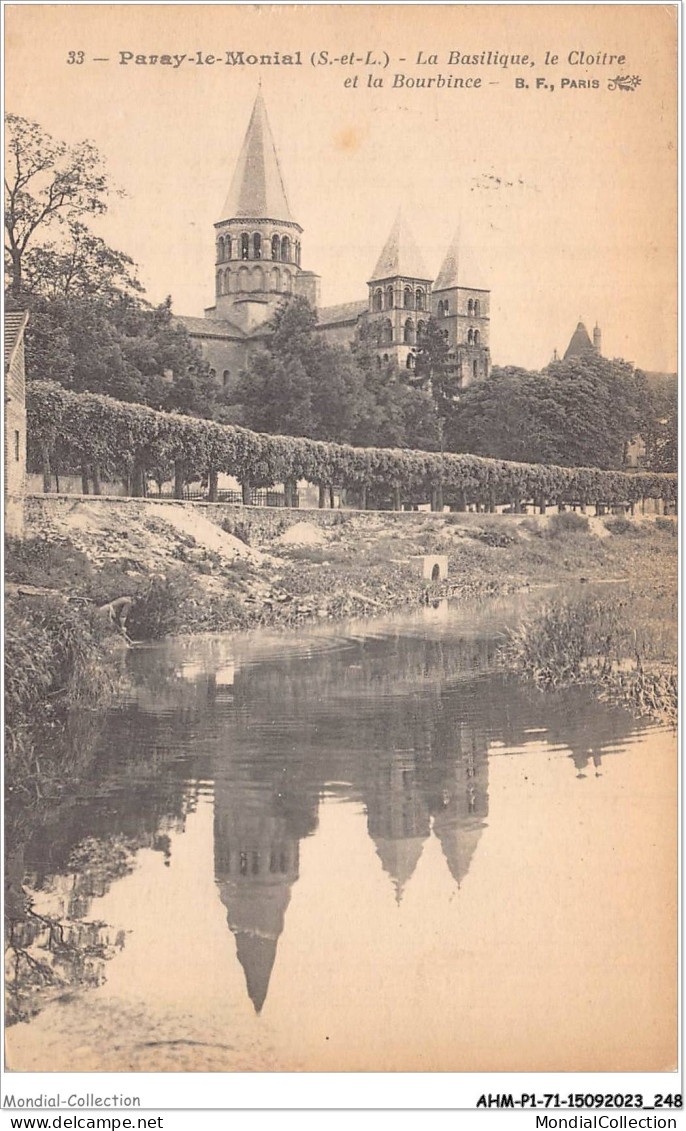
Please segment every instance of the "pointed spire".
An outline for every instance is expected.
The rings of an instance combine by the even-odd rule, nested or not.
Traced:
[[[458,228],[449,246],[447,251],[437,278],[434,285],[434,290],[448,289],[458,286],[458,263],[460,239],[460,233]]]
[[[400,277],[412,279],[431,280],[427,271],[419,248],[410,230],[401,208],[400,209],[371,277],[371,281]]]
[[[587,330],[583,322],[579,321],[577,326],[571,338],[568,346],[564,354],[564,359],[581,356],[585,354],[594,352],[594,347]]]
[[[284,221],[293,221],[284,186],[276,150],[261,90],[259,88],[222,215],[221,219],[245,218]]]
[[[453,288],[458,286],[466,288],[489,290],[482,274],[472,255],[472,250],[463,241],[459,225],[447,251],[433,289],[435,291]]]

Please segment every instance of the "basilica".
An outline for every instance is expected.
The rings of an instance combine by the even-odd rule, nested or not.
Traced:
[[[431,276],[405,216],[399,212],[367,282],[366,298],[325,308],[320,305],[320,276],[304,266],[303,229],[291,213],[262,92],[258,92],[224,207],[215,226],[215,302],[202,317],[177,316],[201,350],[218,383],[228,387],[241,371],[249,368],[251,352],[268,338],[270,319],[286,295],[302,295],[318,312],[318,330],[334,342],[350,345],[365,325],[380,362],[391,361],[404,370],[413,370],[424,327],[431,315],[439,322],[448,345],[451,364],[462,386],[489,374],[490,292],[473,268],[465,268],[458,236],[451,243],[436,278]]]

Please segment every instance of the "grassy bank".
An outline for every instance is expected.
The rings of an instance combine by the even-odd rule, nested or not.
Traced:
[[[669,717],[675,711],[676,611],[676,523],[670,519],[589,519],[574,513],[537,517],[460,514],[433,515],[342,512],[322,527],[306,515],[283,515],[266,530],[263,518],[246,513],[222,527],[184,507],[158,508],[148,505],[111,512],[75,500],[71,507],[34,525],[31,538],[6,545],[6,577],[9,589],[6,623],[8,773],[15,783],[50,771],[36,762],[35,749],[50,750],[59,762],[60,741],[69,720],[84,719],[111,694],[113,648],[123,642],[120,627],[103,606],[121,597],[131,598],[125,630],[134,640],[157,639],[169,634],[244,630],[260,626],[289,628],[308,621],[385,613],[394,608],[442,596],[465,600],[534,585],[622,578],[629,586],[620,599],[554,605],[510,640],[506,656],[509,665],[544,687],[582,681],[640,710]],[[426,585],[412,568],[414,555],[445,554],[449,563],[448,581]]]
[[[630,587],[619,596],[589,597],[571,600],[556,600],[513,631],[501,651],[501,659],[505,665],[543,689],[554,689],[580,684],[588,685],[601,698],[627,706],[638,714],[675,724],[677,717],[677,612],[675,591],[666,585],[649,585],[644,582]]]
[[[69,603],[62,595],[34,597],[30,600],[8,600],[5,609],[5,758],[6,780],[10,790],[28,790],[33,795],[39,787],[50,788],[50,783],[64,780],[65,760],[76,748],[72,740],[76,731],[84,733],[89,730],[96,711],[110,701],[115,685],[113,658],[117,646],[110,624],[92,610]]]

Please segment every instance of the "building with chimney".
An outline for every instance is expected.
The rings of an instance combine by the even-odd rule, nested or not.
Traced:
[[[303,295],[318,312],[318,330],[336,343],[350,345],[366,324],[379,361],[392,361],[400,368],[413,370],[426,321],[431,315],[440,320],[454,369],[463,385],[489,374],[490,292],[463,257],[459,236],[454,239],[434,280],[403,212],[398,214],[367,283],[367,297],[354,302],[320,307],[320,277],[306,266],[302,228],[291,212],[262,92],[258,92],[226,200],[215,229],[215,301],[202,318],[177,316],[204,355],[218,383],[227,387],[248,364],[252,350],[264,344],[274,312],[286,295]]]
[[[600,327],[596,324],[593,330],[593,339],[591,340],[584,322],[579,321],[566,349],[563,356],[563,360],[582,356],[586,354],[595,354],[600,356],[602,352],[602,340]],[[558,360],[556,350],[553,360]]]

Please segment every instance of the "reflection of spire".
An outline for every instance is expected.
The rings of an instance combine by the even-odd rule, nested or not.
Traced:
[[[454,733],[452,757],[446,758],[440,745],[436,751],[437,760],[430,768],[431,787],[430,792],[430,808],[433,819],[433,831],[439,841],[451,874],[459,886],[467,874],[488,816],[488,766],[487,739],[485,730],[471,723],[458,723]]]
[[[413,874],[422,853],[425,837],[423,836],[394,839],[379,837],[373,837],[376,850],[384,869],[392,879],[395,886],[396,902],[400,903],[405,886]]]
[[[417,782],[414,751],[392,751],[378,752],[376,766],[367,802],[368,829],[384,869],[393,880],[397,901],[400,902],[405,886],[413,874],[422,852],[424,842],[429,833],[429,812]]]
[[[290,901],[290,885],[297,877],[297,873],[290,878],[283,877],[271,878],[248,875],[231,880],[219,880],[220,896],[227,910],[228,925],[236,938],[237,956],[244,971],[248,993],[256,1011],[260,1012],[266,998],[277,949],[278,940],[283,930],[285,913]]]
[[[278,768],[267,763],[260,768],[268,774],[268,781],[256,781],[249,778],[245,767],[223,766],[224,772],[216,781],[215,798],[215,874],[221,898],[227,910],[227,922],[236,939],[237,956],[244,971],[248,993],[256,1011],[260,1012],[265,1001],[293,884],[299,876],[299,839],[308,825],[302,814],[303,803],[289,811],[289,793],[283,775],[283,764]]]

